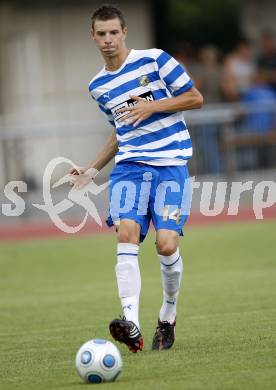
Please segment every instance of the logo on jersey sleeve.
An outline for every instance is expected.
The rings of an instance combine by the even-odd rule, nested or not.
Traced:
[[[123,116],[127,114],[128,112],[129,111],[122,112],[118,112],[119,109],[124,108],[131,107],[135,106],[138,102],[137,101],[130,98],[130,99],[119,104],[112,108],[111,109],[115,122],[123,118]],[[144,93],[137,96],[141,97],[144,101],[151,102],[149,101],[154,101],[155,99],[153,95],[152,91],[148,91]]]

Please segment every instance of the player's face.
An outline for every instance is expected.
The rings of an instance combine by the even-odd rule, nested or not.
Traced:
[[[115,18],[107,21],[96,20],[94,24],[94,29],[92,29],[91,34],[93,39],[97,45],[103,56],[108,57],[112,57],[118,55],[125,45],[125,41],[127,30],[127,28],[122,29],[119,18]]]

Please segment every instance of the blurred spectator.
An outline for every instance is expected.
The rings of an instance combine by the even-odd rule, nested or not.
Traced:
[[[212,103],[217,103],[221,101],[222,97],[222,92],[221,88],[222,82],[222,74],[221,67],[219,61],[219,56],[217,48],[214,46],[210,45],[204,47],[200,50],[199,57],[199,63],[194,68],[194,80],[198,89],[199,89],[204,97],[205,104]]]
[[[276,105],[276,95],[272,87],[266,84],[266,73],[259,70],[256,73],[253,79],[253,85],[242,98],[242,102],[245,103],[247,110],[244,120],[242,122],[242,132],[255,134],[261,136],[260,140],[260,144],[255,147],[251,147],[240,151],[238,155],[239,164],[241,169],[248,169],[248,167],[263,168],[267,168],[273,165],[273,163],[275,152],[275,145],[268,143],[263,143],[265,138],[263,136],[276,131],[276,113],[275,109]]]
[[[194,79],[196,86],[201,92],[204,97],[205,104],[212,103],[217,103],[221,101],[222,97],[222,92],[221,88],[222,82],[222,73],[219,58],[218,51],[215,46],[208,45],[202,48],[199,53],[199,62],[194,68]],[[200,132],[200,137],[198,138],[197,147],[199,151],[199,157],[202,161],[202,164],[208,173],[217,173],[222,172],[224,168],[223,157],[219,145],[220,144],[219,140],[221,127],[219,125],[206,123],[202,128]]]
[[[196,50],[193,45],[188,42],[184,41],[181,41],[176,43],[173,49],[173,57],[186,68],[189,74],[192,79],[194,78],[194,71],[197,65],[197,54]]]
[[[251,88],[245,93],[241,101],[249,105],[250,112],[247,116],[246,123],[246,127],[248,131],[256,133],[262,134],[276,130],[275,112],[276,100],[276,95],[272,87],[266,84],[266,74],[260,70],[256,72],[253,78],[253,84]]]
[[[223,66],[223,89],[225,100],[231,102],[240,100],[243,95],[247,92],[251,85],[251,81],[253,76],[255,72],[255,67],[253,61],[252,53],[252,49],[249,41],[245,40],[241,40],[236,46],[233,52],[228,55],[225,59]]]
[[[274,32],[267,30],[262,33],[260,44],[260,52],[257,60],[258,68],[263,72],[266,81],[274,90],[276,93],[276,46]]]

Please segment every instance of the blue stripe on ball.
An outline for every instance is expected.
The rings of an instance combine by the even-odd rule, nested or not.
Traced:
[[[108,368],[112,368],[115,364],[115,360],[114,356],[113,356],[109,354],[110,355],[105,355],[104,359],[103,360],[104,365]]]
[[[81,359],[80,359],[82,364],[86,364],[90,363],[92,359],[92,355],[90,351],[84,351],[81,355]]]
[[[88,381],[91,383],[100,383],[102,382],[102,378],[98,375],[94,374],[92,374],[88,376]]]
[[[96,339],[92,341],[96,344],[105,344],[108,342],[106,340],[102,339]]]

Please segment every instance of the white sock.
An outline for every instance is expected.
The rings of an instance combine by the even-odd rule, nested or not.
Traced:
[[[141,288],[141,281],[139,265],[138,260],[138,256],[139,246],[134,244],[126,243],[118,243],[117,248],[117,263],[115,268],[119,295],[124,315],[128,321],[133,321],[140,329],[139,320],[139,300]]]
[[[163,303],[159,315],[160,321],[167,321],[173,323],[176,317],[176,312],[177,302],[183,271],[183,264],[182,259],[179,253],[179,248],[175,253],[170,256],[165,256],[159,255],[160,261],[161,273],[163,289]]]

